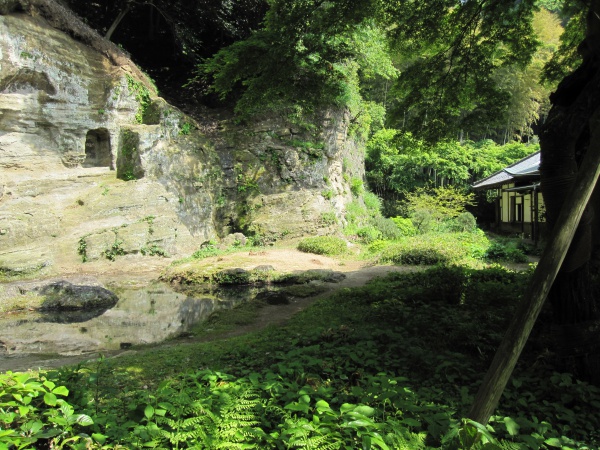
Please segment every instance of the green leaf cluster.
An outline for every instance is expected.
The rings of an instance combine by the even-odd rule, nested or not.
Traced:
[[[422,188],[418,188],[412,192],[406,194],[406,198],[404,202],[404,209],[413,222],[416,228],[421,231],[427,230],[433,227],[438,228],[442,222],[454,219],[464,212],[466,207],[473,205],[474,194],[465,192],[453,186],[440,187],[429,190]]]
[[[86,414],[76,414],[73,406],[63,399],[69,395],[69,390],[64,386],[60,386],[45,377],[38,377],[32,374],[22,373],[13,373],[9,371],[0,375],[0,448],[5,449],[13,448],[17,449],[37,447],[43,445],[52,448],[62,448],[85,449],[91,444],[101,442],[103,437],[99,434],[90,436],[80,433],[87,427],[93,424],[93,420]]]

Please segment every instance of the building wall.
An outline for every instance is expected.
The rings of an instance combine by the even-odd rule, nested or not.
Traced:
[[[535,218],[535,214],[533,210],[533,192],[511,192],[506,190],[515,187],[514,183],[502,185],[500,192],[499,201],[498,227],[500,231],[519,233],[524,233],[530,235],[534,234],[533,225]],[[538,214],[538,223],[545,221],[543,211],[545,210],[543,198],[541,192],[537,190]]]

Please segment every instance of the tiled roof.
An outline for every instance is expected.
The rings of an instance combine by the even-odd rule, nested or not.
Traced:
[[[481,180],[479,180],[472,185],[473,189],[491,189],[509,183],[517,178],[539,176],[540,152],[538,151],[507,167]]]

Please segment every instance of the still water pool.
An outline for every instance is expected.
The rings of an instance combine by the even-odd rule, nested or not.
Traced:
[[[0,372],[14,365],[14,358],[35,355],[60,355],[64,356],[90,354],[129,348],[134,345],[157,343],[184,333],[207,318],[214,311],[225,308],[230,308],[242,301],[247,300],[256,294],[255,289],[244,288],[218,289],[206,289],[188,294],[175,291],[168,285],[160,282],[138,283],[134,282],[113,284],[109,283],[104,284],[120,298],[116,305],[109,309],[76,313],[30,311],[26,313],[0,316]]]

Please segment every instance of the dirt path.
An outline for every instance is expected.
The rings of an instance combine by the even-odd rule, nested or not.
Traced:
[[[271,325],[282,325],[295,314],[311,305],[314,301],[339,289],[361,286],[373,279],[391,272],[419,270],[414,268],[391,266],[373,266],[362,261],[334,258],[304,253],[291,249],[269,249],[262,251],[246,251],[207,259],[202,262],[208,266],[217,263],[221,266],[242,268],[248,270],[260,265],[268,265],[278,272],[286,273],[314,269],[328,269],[345,274],[345,278],[338,283],[325,283],[326,291],[314,297],[304,298],[293,298],[288,305],[267,305],[261,309],[255,321],[218,336],[204,336],[201,340],[225,339],[256,331]],[[95,277],[103,283],[123,281],[133,279],[150,281],[156,279],[171,261],[159,258],[151,260],[145,259],[142,266],[132,258],[122,258],[116,262],[104,261],[72,267],[63,267],[63,275],[52,278],[66,279],[76,284],[78,280],[87,281]],[[70,356],[29,354],[0,358],[0,371],[22,371],[41,368],[49,369],[97,358],[99,354],[90,354]],[[135,348],[126,351],[102,352],[107,357],[117,357],[122,354],[136,352]],[[185,342],[190,343],[198,341],[192,338]],[[170,342],[161,345],[180,345]]]

